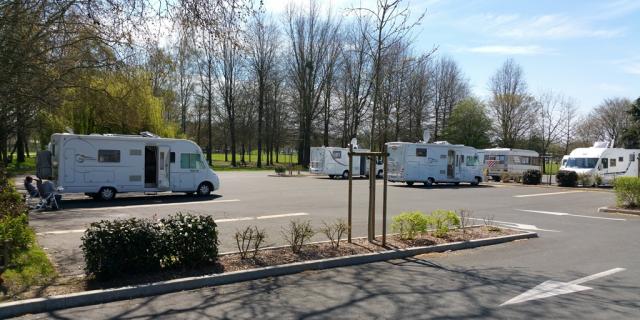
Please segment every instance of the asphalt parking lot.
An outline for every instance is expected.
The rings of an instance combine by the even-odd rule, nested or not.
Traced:
[[[573,189],[522,186],[511,184],[485,184],[478,187],[465,186],[410,187],[389,183],[389,217],[406,210],[470,209],[479,224],[487,217],[502,225],[539,232],[540,238],[466,251],[308,273],[160,296],[68,310],[33,317],[58,316],[68,318],[150,318],[154,316],[188,318],[258,318],[478,318],[633,318],[640,309],[640,275],[639,216],[598,213],[596,208],[614,203],[614,194],[609,190]],[[347,215],[347,181],[315,177],[282,178],[269,176],[266,172],[220,173],[222,188],[214,197],[204,199],[175,195],[121,197],[110,204],[80,199],[63,201],[63,211],[32,213],[31,223],[38,233],[38,239],[65,275],[82,274],[82,256],[79,248],[82,232],[91,222],[106,219],[134,217],[161,217],[181,211],[213,215],[218,222],[222,252],[234,250],[233,232],[245,225],[256,225],[266,230],[272,245],[283,244],[279,230],[292,219],[310,219],[315,226]],[[354,236],[365,236],[368,189],[368,180],[356,180],[354,184]],[[378,217],[381,217],[381,195],[382,181],[378,181]],[[535,292],[527,291],[539,285]]]

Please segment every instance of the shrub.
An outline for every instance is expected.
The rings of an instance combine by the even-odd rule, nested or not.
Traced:
[[[616,195],[617,205],[621,207],[625,207],[632,208],[640,206],[640,178],[636,177],[617,177],[614,181],[614,190]]]
[[[255,258],[260,247],[267,237],[265,230],[260,230],[254,226],[247,226],[243,231],[237,230],[235,234],[235,238],[240,255],[242,259],[246,259],[250,250],[253,250],[252,258]]]
[[[276,174],[281,175],[285,173],[286,171],[286,167],[282,165],[276,165],[274,168]]]
[[[500,229],[496,224],[494,218],[494,216],[490,216],[488,217],[484,217],[483,219],[485,227],[490,231],[496,232],[501,230]]]
[[[158,233],[156,228],[147,220],[132,218],[127,220],[116,220],[112,221],[104,220],[92,223],[83,235],[81,248],[84,255],[86,273],[95,275],[99,279],[107,279],[122,274],[131,274],[160,270],[160,260],[158,244]]]
[[[582,173],[577,175],[580,185],[584,187],[592,186],[593,184],[591,177],[591,175]]]
[[[575,187],[577,183],[578,179],[577,173],[573,171],[569,171],[561,170],[556,174],[556,180],[558,184],[558,185],[566,187]]]
[[[397,216],[393,217],[393,221],[391,227],[392,231],[398,233],[402,239],[414,239],[417,234],[421,233],[426,232],[429,221],[428,217],[423,213],[419,211],[413,211],[411,212],[403,212]]]
[[[179,213],[160,220],[155,223],[147,219],[107,220],[92,223],[83,235],[81,248],[83,252],[85,261],[85,272],[101,280],[105,280],[121,274],[134,274],[178,266],[187,267],[197,266],[214,262],[217,257],[217,249],[218,243],[216,225],[212,217]]]
[[[303,245],[311,239],[315,233],[312,228],[309,220],[306,221],[292,220],[288,227],[283,228],[282,233],[284,240],[290,245],[291,249],[294,253],[299,253]]]
[[[541,183],[542,177],[541,171],[536,169],[531,169],[533,170],[528,170],[523,173],[523,176],[522,183],[528,185],[536,185]]]
[[[347,230],[348,226],[343,219],[338,219],[332,224],[328,224],[325,222],[323,222],[323,227],[319,230],[329,239],[331,244],[333,248],[337,249],[339,247],[340,241],[342,237]]]
[[[428,219],[428,223],[434,230],[433,232],[436,237],[444,237],[449,231],[451,227],[456,227],[460,226],[460,219],[454,211],[448,210],[435,210],[429,215]]]
[[[218,254],[218,234],[216,228],[216,224],[211,216],[195,216],[191,214],[178,213],[161,220],[155,226],[159,231],[161,243],[159,247],[161,247],[162,265],[166,267],[176,266],[187,267],[201,266],[215,262]]]
[[[3,261],[0,265],[9,264],[19,253],[28,249],[30,244],[36,240],[32,229],[28,225],[28,218],[26,214],[23,213],[16,216],[7,215],[0,218],[0,249],[5,250],[3,248],[6,242],[9,261]],[[0,259],[5,259],[2,255],[0,250]]]
[[[511,177],[508,172],[507,174],[506,172],[501,174],[500,179],[502,182],[506,183],[510,182]]]
[[[596,186],[601,186],[603,183],[603,179],[601,175],[597,174],[595,174],[594,177],[594,182]]]

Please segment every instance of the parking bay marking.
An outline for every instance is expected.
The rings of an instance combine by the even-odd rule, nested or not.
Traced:
[[[559,232],[561,232],[557,230],[545,229],[538,228],[538,227],[534,225],[524,224],[512,222],[508,222],[502,221],[492,220],[492,222],[493,222],[517,229],[535,231]],[[474,220],[485,221],[485,219],[475,218],[469,218],[470,220]]]
[[[88,208],[76,209],[64,210],[70,212],[79,211],[77,212],[86,211],[112,210],[124,209],[143,208],[147,207],[164,206],[176,206],[194,204],[211,204],[220,203],[239,202],[239,199],[227,199],[223,200],[219,200],[197,201],[184,202],[166,203],[160,203],[140,205],[120,206],[109,207],[93,208]]]
[[[523,212],[539,213],[544,214],[560,216],[568,216],[585,218],[596,219],[606,220],[619,221],[626,221],[626,219],[622,218],[616,218],[600,217],[596,216],[580,215],[568,213],[558,212],[545,211],[535,210],[515,209],[515,210]]]
[[[222,219],[217,219],[213,220],[217,223],[232,222],[254,220],[270,219],[287,217],[298,216],[305,216],[310,214],[308,213],[298,212],[300,213],[289,213],[285,214],[269,215],[254,217],[245,217]],[[76,229],[72,230],[68,230],[48,231],[35,234],[39,236],[48,235],[55,235],[77,233],[81,233],[85,232],[85,229]]]
[[[581,286],[582,283],[590,281],[627,270],[623,268],[614,268],[605,271],[581,278],[568,282],[563,282],[551,280],[546,281],[535,287],[501,304],[500,306],[521,303],[527,301],[541,299],[564,294],[588,290],[592,289],[591,287]]]
[[[535,197],[540,196],[556,195],[563,194],[578,193],[585,192],[589,192],[587,191],[578,190],[574,191],[566,191],[558,192],[546,193],[530,194],[518,195],[512,196],[515,198]]]

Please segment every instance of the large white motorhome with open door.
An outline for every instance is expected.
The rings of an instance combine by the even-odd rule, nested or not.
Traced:
[[[602,179],[602,185],[610,185],[616,177],[627,176],[639,177],[640,155],[640,149],[611,148],[607,142],[597,142],[591,147],[574,149],[569,155],[564,157],[560,170],[573,171],[579,174],[585,174],[594,177],[599,175]]]
[[[349,160],[348,156],[349,148],[331,147],[312,147],[310,154],[310,173],[318,175],[327,175],[331,178],[340,177],[344,179],[348,179]],[[354,156],[352,167],[353,171],[352,176],[369,176],[369,162],[367,157]],[[376,162],[376,177],[382,177],[383,173],[383,166],[382,162],[379,158]],[[370,150],[357,148],[357,141],[354,139],[351,144],[354,145],[354,151],[368,152]]]
[[[517,176],[521,176],[528,170],[541,170],[539,155],[536,151],[519,149],[503,148],[491,148],[489,149],[484,149],[484,164],[487,171],[487,175],[491,177],[493,181],[500,181],[502,175],[506,173],[512,177]]]
[[[44,179],[52,180],[67,193],[84,193],[95,198],[106,200],[114,199],[116,193],[131,192],[162,192],[166,191],[183,192],[190,194],[207,195],[220,188],[218,175],[205,163],[201,148],[190,140],[161,138],[146,132],[139,135],[94,134],[90,135],[62,134],[53,134],[47,151],[39,153],[37,166],[38,176]]]
[[[449,183],[458,184],[462,182],[469,183],[476,185],[483,181],[483,156],[482,152],[472,147],[461,145],[454,145],[446,142],[424,143],[391,142],[386,144],[389,156],[388,161],[388,180],[394,182],[404,182],[411,186],[417,182],[421,182],[428,186],[438,183]]]

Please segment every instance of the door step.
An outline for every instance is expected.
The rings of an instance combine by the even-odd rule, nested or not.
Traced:
[[[157,195],[157,192],[144,192],[144,195]]]

